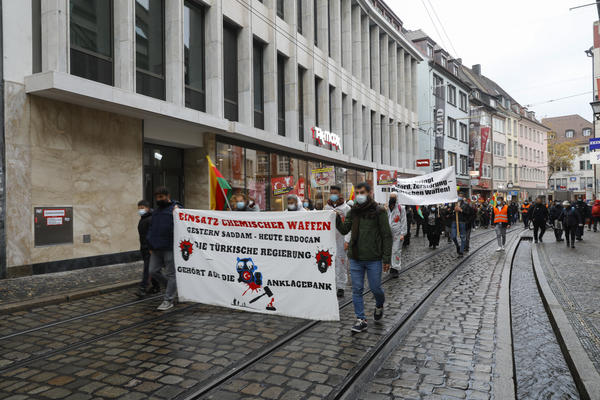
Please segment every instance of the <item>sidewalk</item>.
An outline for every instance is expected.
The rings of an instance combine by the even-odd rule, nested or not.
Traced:
[[[600,371],[600,300],[600,233],[588,232],[587,227],[582,241],[576,243],[576,249],[567,249],[564,242],[556,243],[551,232],[544,237],[547,241],[537,245],[540,252],[541,263],[544,273],[553,292],[564,311],[571,325],[588,356],[599,373]]]

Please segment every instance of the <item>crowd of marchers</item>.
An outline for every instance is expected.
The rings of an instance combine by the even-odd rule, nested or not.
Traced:
[[[465,192],[459,191],[457,203],[421,206],[410,206],[399,204],[396,193],[390,193],[387,205],[375,202],[370,184],[362,182],[355,186],[355,199],[346,201],[343,197],[341,187],[331,185],[326,205],[322,208],[336,212],[336,255],[334,263],[337,293],[340,298],[344,298],[349,274],[356,321],[351,328],[352,332],[363,332],[368,326],[363,297],[365,275],[376,302],[372,319],[377,323],[383,318],[385,295],[382,286],[382,275],[387,272],[390,278],[397,278],[401,270],[403,249],[410,245],[411,229],[415,229],[415,236],[423,235],[427,237],[429,247],[436,250],[443,236],[456,247],[457,256],[461,257],[470,250],[471,232],[476,229],[487,229],[492,225],[495,230],[499,252],[505,249],[507,229],[522,222],[525,229],[532,229],[535,242],[541,242],[547,229],[553,229],[557,243],[565,240],[568,247],[575,248],[575,242],[583,240],[585,224],[596,232],[600,221],[600,199],[590,206],[581,197],[574,203],[566,201],[547,204],[541,196],[533,202],[526,200],[521,204],[514,202],[508,203],[500,196],[490,202],[471,201]],[[138,297],[161,292],[161,285],[165,287],[164,298],[158,309],[164,311],[173,307],[176,297],[176,284],[173,251],[173,211],[182,205],[171,198],[169,192],[164,186],[155,191],[156,209],[151,209],[148,201],[140,201],[137,206],[140,217],[138,227],[141,252],[144,265]],[[234,194],[229,201],[233,211],[258,212],[259,208],[251,199],[242,194]],[[293,193],[286,197],[288,212],[311,211],[315,209],[308,198],[303,200]]]

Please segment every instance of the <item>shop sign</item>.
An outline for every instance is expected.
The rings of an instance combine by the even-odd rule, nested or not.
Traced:
[[[600,138],[590,138],[589,141],[589,146],[590,150],[600,150]]]
[[[377,170],[377,184],[380,185],[392,185],[396,183],[397,177],[397,171]]]
[[[572,182],[575,182],[577,179],[577,177],[571,177],[568,179]]]
[[[321,147],[324,144],[329,144],[336,148],[339,152],[341,148],[341,138],[338,134],[332,133],[334,132],[325,131],[318,127],[312,127],[311,129],[313,137]]]
[[[442,163],[440,162],[433,162],[433,171],[438,171],[442,169]]]
[[[329,166],[331,167],[317,168],[311,170],[311,180],[312,186],[330,186],[335,184],[335,171],[333,166]]]
[[[421,160],[416,160],[416,167],[429,167],[430,165],[430,160],[428,159],[419,159]]]
[[[479,177],[480,175],[479,171],[469,171],[469,173],[470,177],[475,178]]]
[[[271,179],[271,184],[274,197],[275,196],[285,195],[289,193],[294,190],[294,180],[293,176],[286,176],[284,177],[276,177]]]

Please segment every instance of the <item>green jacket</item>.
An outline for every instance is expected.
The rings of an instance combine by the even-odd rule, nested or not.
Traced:
[[[374,261],[381,260],[385,264],[391,263],[392,241],[392,235],[388,220],[387,212],[383,209],[378,209],[376,217],[362,217],[360,223],[358,237],[351,236],[348,251],[348,258],[361,261]],[[347,215],[343,223],[339,215],[336,219],[336,226],[339,232],[343,235],[351,232],[354,213],[352,209]],[[354,254],[354,245],[358,240],[358,254]]]

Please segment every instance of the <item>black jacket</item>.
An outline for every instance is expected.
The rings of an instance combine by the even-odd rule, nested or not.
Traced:
[[[579,224],[583,224],[583,220],[578,210],[574,207],[572,207],[563,209],[561,216],[562,221],[564,226],[571,227],[575,227],[579,225]]]
[[[141,217],[138,223],[138,228],[140,247],[141,250],[147,250],[149,247],[147,237],[150,227],[152,219],[152,213],[151,211],[141,216]]]
[[[547,222],[548,216],[548,210],[544,204],[537,204],[537,203],[533,205],[528,214],[530,219],[535,223],[545,223],[546,220]]]
[[[152,214],[152,219],[147,237],[150,250],[173,250],[173,237],[174,233],[173,212],[175,206],[181,207],[182,205],[172,200],[170,206],[155,209]]]
[[[549,210],[549,218],[552,222],[560,218],[563,210],[563,207],[560,205],[553,205]]]
[[[583,200],[579,200],[575,203],[575,207],[578,211],[582,219],[590,218],[591,214],[590,208]]]

